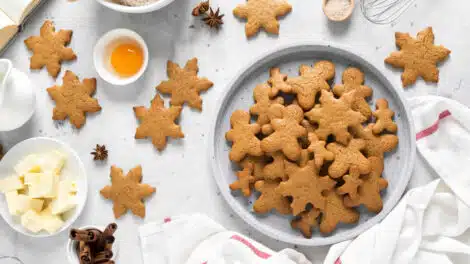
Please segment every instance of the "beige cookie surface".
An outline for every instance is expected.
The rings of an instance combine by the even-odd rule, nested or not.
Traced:
[[[187,62],[184,68],[182,68],[177,64],[171,61],[167,61],[167,73],[169,80],[161,82],[156,88],[159,91],[164,94],[171,94],[171,105],[178,106],[182,106],[186,103],[191,107],[202,111],[202,99],[199,94],[203,91],[207,90],[213,86],[213,83],[205,77],[198,77],[198,72],[199,70],[197,58],[193,58]]]
[[[289,199],[283,196],[274,190],[279,186],[279,181],[257,181],[254,186],[256,190],[262,194],[258,198],[253,205],[253,210],[257,213],[263,213],[261,214],[267,213],[274,209],[279,213],[285,215],[290,214],[292,210],[290,206],[290,202]]]
[[[233,14],[238,17],[247,20],[245,27],[245,32],[247,37],[252,37],[262,28],[267,32],[273,34],[279,34],[279,23],[277,19],[280,16],[284,16],[292,10],[292,6],[285,0],[247,0],[245,4],[240,4],[233,10]]]
[[[91,97],[96,91],[96,78],[85,79],[81,82],[77,76],[72,71],[66,71],[66,72],[63,78],[63,84],[60,86],[56,85],[47,89],[47,91],[52,100],[54,100],[56,105],[53,111],[53,120],[65,120],[68,116],[71,123],[77,128],[81,128],[86,121],[86,113],[92,113],[100,111],[101,107],[98,102],[98,100]]]
[[[147,184],[142,184],[142,169],[140,165],[130,170],[126,177],[121,169],[115,166],[111,166],[111,185],[104,187],[100,192],[103,197],[107,199],[112,200],[114,204],[113,209],[115,218],[119,218],[129,210],[135,215],[144,218],[145,216],[145,204],[143,203],[143,199],[153,194],[156,190],[155,188]]]
[[[179,117],[183,107],[177,106],[171,106],[165,109],[164,102],[157,93],[152,101],[149,110],[143,106],[134,107],[133,109],[136,117],[139,120],[140,124],[136,130],[135,137],[136,139],[151,138],[154,146],[160,151],[166,148],[168,136],[175,139],[185,137],[180,126],[175,123],[176,119]]]
[[[261,131],[260,125],[255,123],[253,124],[250,123],[250,114],[242,110],[238,110],[234,112],[233,111],[230,121],[232,127],[226,134],[226,139],[231,142],[233,142],[231,151],[229,155],[231,160],[237,162],[241,161],[246,155],[259,156],[263,155],[263,152],[261,148],[261,141],[255,136]]]
[[[404,87],[410,86],[410,85],[415,83],[418,77],[422,77],[427,82],[439,82],[439,69],[437,68],[437,64],[445,60],[449,55],[451,51],[443,46],[442,45],[438,46],[434,44],[435,37],[432,28],[428,27],[417,34],[417,38],[412,38],[410,34],[397,32],[395,35],[396,44],[400,50],[392,53],[385,60],[385,62],[395,67],[404,69],[401,79]]]
[[[61,30],[56,33],[53,22],[49,20],[46,20],[40,30],[40,35],[27,38],[24,42],[28,49],[34,53],[30,60],[30,69],[41,69],[45,66],[50,76],[57,77],[61,69],[61,65],[62,61],[71,61],[76,59],[77,57],[71,48],[65,47],[70,43],[72,36],[72,30]]]

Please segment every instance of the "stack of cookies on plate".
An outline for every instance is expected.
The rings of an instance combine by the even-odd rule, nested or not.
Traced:
[[[372,95],[373,90],[364,84],[365,79],[364,74],[360,69],[349,67],[342,74],[342,84],[329,86],[335,75],[335,65],[329,61],[319,61],[314,66],[300,65],[299,76],[291,77],[281,73],[280,68],[271,68],[269,81],[255,86],[253,94],[255,102],[248,111],[238,110],[232,113],[230,121],[232,127],[226,134],[226,139],[233,143],[229,156],[231,161],[236,162],[241,168],[236,174],[238,179],[229,185],[232,191],[239,191],[248,198],[255,192],[257,198],[253,205],[253,209],[256,213],[263,214],[275,211],[284,215],[292,215],[291,227],[299,229],[305,237],[311,237],[314,228],[318,226],[321,233],[326,234],[333,232],[339,223],[352,224],[359,220],[359,213],[355,208],[364,205],[367,210],[374,213],[381,212],[383,205],[380,192],[387,187],[388,183],[382,176],[384,165],[384,154],[393,150],[398,145],[397,126],[393,120],[394,112],[390,110],[386,99],[376,99],[376,111],[372,110],[367,101]]]

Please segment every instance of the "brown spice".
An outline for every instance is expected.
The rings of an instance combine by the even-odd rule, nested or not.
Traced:
[[[220,8],[217,9],[215,13],[214,12],[212,8],[210,8],[210,13],[205,15],[207,16],[202,20],[211,28],[219,28],[220,25],[223,24],[223,20],[221,19],[224,17],[224,13],[219,15]]]
[[[199,16],[205,14],[209,9],[209,1],[203,1],[205,2],[201,2],[193,9],[192,14],[194,16]]]
[[[107,151],[105,145],[101,145],[97,144],[96,147],[93,152],[89,153],[93,155],[94,155],[94,159],[95,161],[98,160],[102,161],[107,159],[108,155],[108,149]]]

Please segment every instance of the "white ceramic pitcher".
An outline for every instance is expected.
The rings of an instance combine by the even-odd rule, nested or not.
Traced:
[[[0,59],[0,131],[10,131],[20,127],[28,121],[34,113],[35,107],[35,94],[33,85],[26,74],[14,68],[11,61],[7,59]]]

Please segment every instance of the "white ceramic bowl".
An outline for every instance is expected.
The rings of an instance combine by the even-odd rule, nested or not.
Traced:
[[[166,6],[174,1],[175,0],[159,0],[156,2],[147,5],[139,6],[126,6],[111,2],[112,1],[104,0],[97,0],[99,3],[113,10],[124,13],[146,13],[155,11],[160,9]]]
[[[84,165],[75,151],[70,147],[64,143],[51,138],[38,137],[25,140],[15,145],[12,149],[8,151],[0,162],[0,178],[2,178],[14,175],[14,166],[27,155],[35,153],[43,153],[55,150],[62,152],[68,156],[61,175],[62,179],[71,179],[76,181],[78,186],[77,199],[78,203],[76,207],[65,214],[64,219],[65,223],[57,232],[50,234],[44,231],[37,233],[30,232],[21,225],[19,217],[13,216],[9,213],[7,203],[4,195],[0,193],[0,213],[2,217],[13,229],[22,234],[31,237],[49,237],[57,235],[68,228],[78,217],[81,213],[86,203],[88,188],[86,171]]]
[[[115,29],[108,32],[100,38],[95,46],[93,55],[94,57],[94,66],[101,78],[102,78],[107,82],[114,85],[127,85],[133,83],[143,75],[148,66],[149,54],[147,45],[142,37],[132,30],[119,28],[121,29]],[[139,45],[143,52],[144,59],[143,64],[138,73],[129,77],[121,77],[115,73],[110,61],[110,57],[113,50],[119,45],[124,43],[133,43]]]
[[[77,242],[72,240],[69,238],[66,246],[67,256],[68,260],[70,264],[78,264],[80,263],[77,252],[77,248],[76,246]],[[115,241],[112,248],[113,256],[110,260],[116,261],[117,256],[119,251],[119,241],[117,237],[115,235]],[[102,231],[106,228],[103,226],[86,226],[78,228],[81,229],[87,229],[94,228]]]

